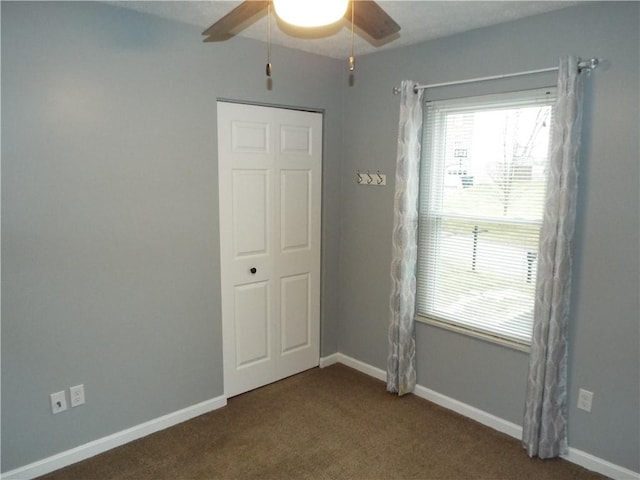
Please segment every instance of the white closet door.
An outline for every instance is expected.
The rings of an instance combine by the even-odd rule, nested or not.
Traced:
[[[316,366],[319,362],[320,235],[321,204],[322,114],[225,102],[218,102],[218,143],[221,271],[225,394],[230,397]]]

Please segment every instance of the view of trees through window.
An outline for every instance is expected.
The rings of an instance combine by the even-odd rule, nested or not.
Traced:
[[[512,106],[455,108],[452,112],[445,109],[431,109],[425,147],[429,157],[424,159],[421,207],[418,306],[419,314],[525,344],[530,343],[539,234],[542,217],[547,170],[552,108],[550,101],[524,104],[520,101]]]

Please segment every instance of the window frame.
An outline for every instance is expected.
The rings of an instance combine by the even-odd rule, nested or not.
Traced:
[[[556,87],[544,87],[519,91],[486,95],[462,97],[449,100],[439,100],[433,103],[437,105],[445,105],[446,114],[440,113],[435,121],[428,117],[430,109],[424,108],[423,119],[422,150],[420,164],[420,190],[418,236],[418,263],[416,274],[418,289],[416,293],[416,321],[525,352],[530,352],[531,338],[527,341],[518,340],[481,328],[439,316],[431,312],[423,312],[420,307],[421,302],[429,302],[419,298],[420,290],[419,286],[423,282],[430,282],[429,278],[437,275],[433,268],[426,268],[426,272],[422,271],[420,259],[431,246],[422,246],[420,241],[425,220],[429,222],[437,221],[449,217],[463,220],[493,222],[503,224],[537,226],[539,232],[542,224],[542,218],[535,220],[494,217],[485,217],[473,215],[441,214],[436,218],[433,214],[423,213],[423,195],[430,195],[431,182],[423,186],[423,180],[433,175],[439,175],[443,179],[436,188],[445,189],[445,176],[448,167],[444,155],[440,154],[438,165],[427,166],[435,151],[443,152],[446,142],[446,137],[443,132],[447,114],[475,111],[486,111],[490,109],[515,108],[536,103],[550,105],[552,119],[556,106]],[[428,129],[429,122],[435,122],[432,131],[434,138],[432,142],[427,142]],[[441,242],[441,235],[429,235],[429,242]],[[424,168],[435,169],[428,177],[424,172]],[[552,141],[550,132],[549,145],[550,150]],[[536,294],[534,288],[533,298],[534,303]],[[435,197],[442,199],[442,194]],[[548,178],[545,174],[545,184]],[[426,107],[430,106],[427,100]]]

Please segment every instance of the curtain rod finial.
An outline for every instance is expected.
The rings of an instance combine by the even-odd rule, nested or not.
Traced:
[[[589,73],[598,67],[601,61],[597,58],[589,58],[591,59],[583,60],[579,61],[578,66],[579,70],[586,70],[588,74]]]
[[[394,86],[392,91],[394,95],[398,95],[402,93],[402,91],[401,87]],[[413,90],[413,92],[417,94],[418,93],[420,89],[418,85],[416,84],[415,83]]]

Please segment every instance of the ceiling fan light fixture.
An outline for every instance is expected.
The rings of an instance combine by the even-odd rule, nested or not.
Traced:
[[[282,20],[292,25],[304,27],[317,27],[331,24],[339,20],[345,15],[348,5],[349,0],[273,0],[273,5],[278,16]]]

